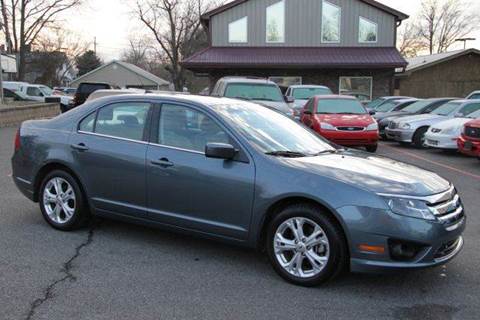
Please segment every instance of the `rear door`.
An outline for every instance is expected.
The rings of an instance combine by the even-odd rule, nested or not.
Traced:
[[[147,200],[150,217],[158,222],[217,235],[246,240],[250,223],[254,191],[255,168],[253,163],[223,126],[216,120],[199,108],[187,105],[164,103],[154,117],[156,125],[152,125],[151,143],[147,152]],[[237,160],[210,159],[205,156],[205,145],[211,142],[230,143],[240,150]]]
[[[78,129],[71,137],[70,144],[73,161],[77,166],[76,171],[80,173],[82,180],[92,204],[96,209],[109,212],[140,217],[146,217],[145,160],[150,114],[152,107],[149,101],[133,101],[131,102],[120,102],[107,105],[90,114],[80,122]]]

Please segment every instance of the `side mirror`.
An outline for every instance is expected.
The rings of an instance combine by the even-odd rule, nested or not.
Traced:
[[[373,116],[374,115],[376,114],[376,111],[374,110],[369,110],[369,114]]]
[[[237,152],[237,151],[233,146],[229,144],[219,143],[208,143],[205,148],[205,154],[207,158],[212,158],[219,159],[230,160],[234,158]]]
[[[294,103],[295,99],[293,96],[285,96],[285,102],[288,103]]]

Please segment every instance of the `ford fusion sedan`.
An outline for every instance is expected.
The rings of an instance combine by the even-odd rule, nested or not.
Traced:
[[[477,110],[474,112],[469,114],[464,117],[457,117],[453,119],[447,120],[434,125],[428,130],[425,136],[425,146],[432,148],[447,150],[457,150],[458,148],[457,141],[461,134],[464,129],[464,125],[474,119],[480,118],[480,101],[468,104],[472,110]]]
[[[146,94],[140,95],[120,95],[96,99],[53,119],[24,122],[16,135],[12,164],[14,181],[24,195],[39,204],[44,220],[54,228],[67,231],[82,227],[92,215],[119,219],[264,250],[279,276],[298,285],[313,286],[333,278],[346,268],[359,272],[421,268],[443,264],[455,257],[462,249],[466,218],[461,199],[453,185],[436,174],[402,163],[354,150],[339,149],[296,121],[276,111],[240,100],[194,96]]]
[[[400,96],[385,96],[373,100],[368,103],[365,107],[370,111],[375,110],[384,104],[394,100],[405,99],[411,98],[412,97]]]
[[[326,86],[314,85],[291,85],[287,90],[285,95],[293,97],[294,101],[293,106],[293,110],[295,114],[295,118],[300,121],[302,109],[311,97],[318,95],[333,95],[332,91]]]
[[[356,98],[349,96],[344,96],[331,95],[327,96],[315,96],[308,102],[304,109],[301,121],[307,126],[312,129],[325,138],[339,145],[353,147],[364,147],[370,152],[376,152],[379,138],[378,127],[377,123],[366,109]]]
[[[480,160],[480,118],[469,122],[465,124],[463,131],[457,142],[458,143],[459,151],[463,154],[476,157]]]
[[[414,146],[420,148],[424,146],[426,132],[428,131],[429,127],[443,121],[457,117],[464,117],[472,112],[472,107],[464,104],[468,101],[466,100],[453,100],[437,108],[429,114],[425,114],[405,117],[391,121],[386,129],[387,136],[391,137],[398,142],[405,144],[409,144],[413,143]]]

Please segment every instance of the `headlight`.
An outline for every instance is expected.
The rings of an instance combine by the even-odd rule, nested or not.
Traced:
[[[408,123],[404,123],[399,126],[403,129],[410,129],[411,127],[412,126]]]
[[[436,220],[435,216],[425,202],[420,200],[402,198],[390,197],[383,197],[392,211],[393,212],[399,215],[428,220]]]
[[[375,131],[379,129],[378,125],[379,124],[375,122],[375,123],[370,124],[366,129],[368,131]]]
[[[332,125],[328,123],[322,122],[320,123],[321,129],[328,130],[336,130],[336,128]]]

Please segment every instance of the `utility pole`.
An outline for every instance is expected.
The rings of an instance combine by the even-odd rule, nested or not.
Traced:
[[[4,105],[4,98],[3,81],[3,73],[2,58],[3,56],[2,49],[0,49],[0,104]],[[3,28],[3,24],[1,22],[0,24],[0,30],[4,29]]]
[[[97,40],[96,39],[98,38],[94,37],[94,51],[96,55],[97,53]]]
[[[477,39],[475,38],[461,38],[454,40],[458,42],[463,42],[464,44],[464,50],[466,49],[466,45],[468,41],[474,41]]]

